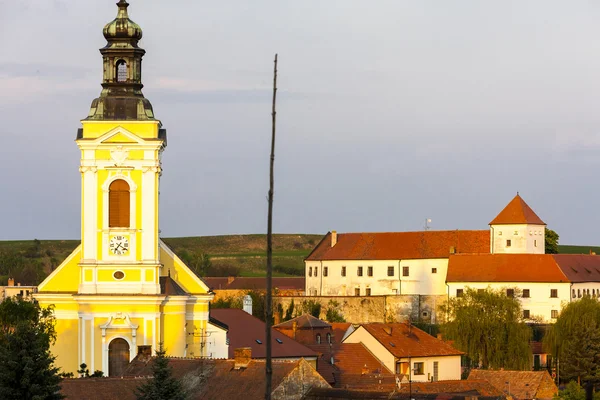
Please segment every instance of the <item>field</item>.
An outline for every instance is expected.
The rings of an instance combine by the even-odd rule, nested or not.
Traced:
[[[246,276],[264,276],[266,264],[266,235],[252,234],[250,235],[236,235],[166,238],[162,239],[189,265],[193,267],[203,265],[204,274],[210,276],[225,276],[229,275]],[[75,240],[29,240],[27,241],[0,241],[0,285],[5,284],[9,274],[24,284],[37,284],[61,263],[80,242]],[[304,272],[304,259],[323,237],[322,235],[306,234],[275,234],[273,241],[273,256],[274,276],[302,276]],[[566,254],[588,254],[592,251],[600,255],[600,246],[559,245],[559,252]],[[206,264],[202,264],[202,260],[208,260]]]

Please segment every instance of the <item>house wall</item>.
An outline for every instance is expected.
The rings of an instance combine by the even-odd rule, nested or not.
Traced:
[[[491,225],[490,233],[491,253],[522,254],[522,253],[533,254],[545,254],[545,225],[519,224],[513,225]],[[510,246],[507,246],[507,240],[510,240]]]
[[[312,387],[321,388],[329,388],[331,387],[325,380],[316,370],[314,366],[304,360],[300,360],[297,367],[293,369],[271,393],[271,398],[274,400],[301,400],[308,392]]]
[[[589,292],[590,296],[598,298],[600,295],[600,282],[583,282],[581,283],[573,283],[571,287],[571,300],[576,300],[582,297]]]
[[[438,380],[461,380],[461,356],[439,356],[435,357],[411,357],[411,367],[414,372],[415,368],[415,363],[423,362],[423,375],[418,375],[412,374],[411,377],[412,381],[421,382],[430,381],[434,375],[434,362],[438,362]],[[402,362],[408,362],[408,358],[401,358],[396,360]]]
[[[498,283],[484,282],[448,282],[448,295],[455,298],[458,289],[466,290],[467,286],[474,289],[483,289],[490,288],[496,290],[505,290],[508,288],[515,288],[515,294],[519,299],[524,310],[529,310],[532,321],[537,317],[541,318],[538,322],[553,322],[556,320],[552,318],[552,310],[560,312],[562,304],[570,301],[570,283],[544,283],[502,282]],[[523,298],[522,293],[523,289],[530,289],[530,298]],[[551,289],[557,289],[557,298],[550,297]]]
[[[445,282],[448,264],[448,258],[438,259],[379,260],[345,260],[323,261],[305,261],[306,288],[305,292],[307,296],[356,296],[356,289],[359,289],[360,296],[367,296],[367,289],[370,289],[370,295],[403,295],[407,294],[440,295],[445,293]],[[388,267],[394,267],[393,276],[388,276]],[[368,275],[369,267],[373,267],[373,276]],[[408,267],[408,276],[403,275],[404,267]],[[342,277],[342,269],[345,265],[347,274]],[[362,267],[362,276],[358,275],[359,267]],[[327,267],[327,277],[323,274]]]
[[[207,334],[206,345],[206,356],[210,358],[219,359],[228,359],[228,354],[229,345],[227,342],[227,331],[220,327],[209,322],[208,321],[206,333]]]
[[[344,340],[344,343],[361,343],[384,365],[391,371],[395,371],[395,364],[396,358],[376,339],[367,331],[364,327],[360,326]]]

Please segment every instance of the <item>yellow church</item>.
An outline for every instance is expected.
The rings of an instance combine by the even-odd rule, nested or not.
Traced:
[[[150,103],[142,94],[142,58],[146,52],[137,45],[142,36],[142,29],[129,18],[127,1],[119,0],[117,17],[102,29],[108,44],[100,50],[103,60],[103,78],[101,95],[93,101],[89,112],[77,134],[76,142],[81,152],[81,243],[58,268],[41,283],[35,296],[42,306],[55,305],[57,339],[52,351],[57,357],[56,363],[63,371],[76,373],[81,363],[86,363],[90,371],[101,370],[106,375],[119,376],[141,346],[154,352],[161,342],[170,356],[203,356],[210,301],[212,297],[208,288],[159,238],[159,182],[162,171],[161,155],[167,144],[166,131],[155,117]]]

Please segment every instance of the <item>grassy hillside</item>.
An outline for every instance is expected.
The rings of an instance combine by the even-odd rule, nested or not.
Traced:
[[[225,276],[229,275],[246,276],[264,276],[266,265],[266,235],[230,235],[220,236],[169,238],[163,239],[175,252],[181,258],[193,268],[197,266],[204,255],[208,255],[210,267],[203,270],[207,276]],[[37,284],[59,265],[78,245],[80,241],[70,240],[30,240],[28,241],[0,241],[0,285],[5,285],[9,276],[14,277],[16,281],[25,284]],[[274,276],[302,276],[304,272],[303,260],[323,237],[322,235],[291,234],[275,234],[273,240],[273,256]]]
[[[163,239],[191,268],[199,268],[207,276],[225,276],[229,275],[248,276],[264,276],[266,263],[266,235],[238,235],[168,238]],[[37,284],[63,261],[78,245],[80,241],[70,240],[30,240],[28,241],[0,241],[0,285],[4,285],[9,275],[24,284]],[[274,276],[302,276],[304,272],[303,260],[323,237],[322,235],[300,234],[278,234],[274,236],[273,253]],[[559,252],[566,254],[589,254],[590,250],[600,255],[600,246],[559,245]]]

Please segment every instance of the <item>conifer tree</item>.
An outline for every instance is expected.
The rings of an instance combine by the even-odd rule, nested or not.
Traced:
[[[462,297],[451,298],[445,308],[448,316],[449,321],[441,327],[446,338],[454,341],[455,346],[466,353],[475,366],[479,366],[483,368],[525,370],[531,368],[531,352],[529,343],[532,333],[531,329],[523,322],[521,305],[518,299],[507,296],[504,292],[490,289],[478,290],[467,288]]]
[[[166,352],[161,342],[156,353],[152,367],[152,377],[136,389],[136,395],[138,400],[184,400],[189,399],[185,391],[181,382],[172,376],[172,369],[169,365],[169,360],[166,356]]]
[[[61,378],[59,368],[54,366],[55,357],[50,353],[50,346],[56,338],[54,327],[55,322],[51,308],[42,308],[35,302],[29,302],[19,298],[14,300],[9,298],[0,303],[0,398],[6,400],[34,400],[41,399],[48,400],[63,399],[64,397],[60,392],[60,386]]]

